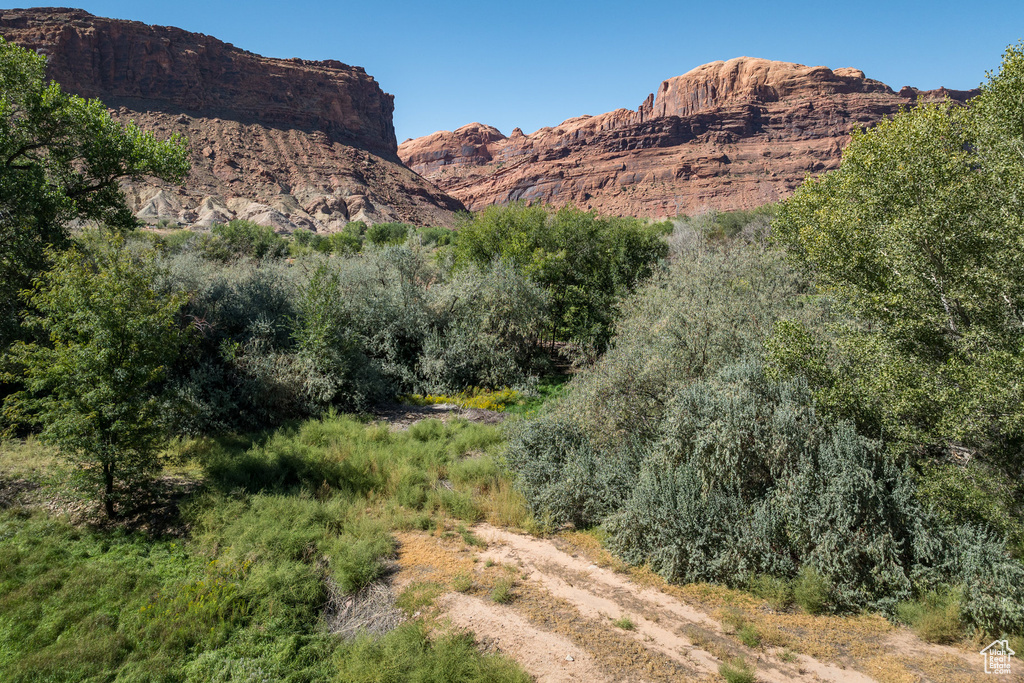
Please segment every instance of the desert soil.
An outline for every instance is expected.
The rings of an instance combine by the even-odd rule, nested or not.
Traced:
[[[879,616],[811,616],[792,610],[778,612],[748,594],[712,586],[670,586],[651,572],[627,568],[602,549],[593,536],[573,531],[542,539],[481,523],[470,528],[471,535],[447,531],[399,533],[398,570],[392,578],[392,589],[424,596],[423,605],[414,615],[440,628],[470,629],[482,648],[515,658],[538,682],[651,682],[720,680],[719,665],[740,656],[755,667],[757,680],[766,682],[909,683],[920,681],[987,681],[978,650],[969,642],[953,647],[924,643],[907,629],[894,627]],[[513,584],[507,605],[494,601],[496,586]],[[756,646],[743,645],[739,632],[743,628],[748,639],[753,630],[761,640]]]

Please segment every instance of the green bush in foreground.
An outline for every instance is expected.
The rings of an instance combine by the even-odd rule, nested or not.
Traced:
[[[103,505],[108,517],[114,517],[117,505],[130,502],[132,494],[158,467],[155,451],[167,431],[169,406],[164,390],[168,367],[174,363],[187,336],[177,320],[184,298],[158,292],[152,261],[135,258],[117,238],[112,244],[87,256],[73,249],[56,256],[52,267],[24,297],[35,311],[26,321],[44,335],[49,343],[16,343],[8,352],[8,361],[22,373],[5,375],[9,381],[24,381],[25,389],[5,399],[6,414],[41,426],[40,439],[59,447],[61,455],[79,464],[76,474]]]
[[[608,546],[632,564],[647,564],[672,582],[712,581],[741,587],[760,574],[795,580],[792,598],[808,612],[869,607],[891,614],[899,601],[912,599],[920,588],[951,582],[966,586],[960,610],[964,621],[993,634],[1024,630],[1024,568],[1007,554],[1004,543],[972,527],[946,526],[917,501],[913,479],[876,442],[860,437],[849,423],[830,423],[816,415],[806,382],[775,383],[766,378],[759,363],[748,361],[725,367],[715,375],[681,386],[667,402],[658,439],[626,449],[598,448],[587,432],[557,411],[514,427],[506,457],[536,518],[587,525],[602,522],[609,533]]]

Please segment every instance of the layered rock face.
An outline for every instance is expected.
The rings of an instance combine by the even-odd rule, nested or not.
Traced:
[[[519,200],[538,200],[557,205],[572,204],[610,214],[661,217],[712,209],[723,210],[754,207],[786,197],[808,176],[836,168],[852,130],[871,126],[916,101],[936,101],[946,97],[963,102],[977,91],[920,91],[905,86],[899,93],[853,68],[833,69],[743,57],[707,64],[665,82],[634,111],[621,109],[597,116],[582,116],[525,136],[518,128],[507,138],[494,128],[477,123],[407,141],[399,145],[399,156],[412,168],[473,209]]]
[[[462,205],[400,164],[392,121],[393,99],[362,69],[337,62],[271,59],[247,52],[211,37],[174,28],[96,17],[78,9],[0,10],[0,36],[48,56],[48,75],[70,93],[103,100],[118,120],[131,120],[163,137],[179,131],[189,138],[193,154],[193,171],[183,188],[148,181],[127,183],[124,188],[139,217],[150,223],[166,220],[186,225],[207,225],[236,217],[250,218],[285,231],[300,227],[324,231],[337,230],[349,220],[381,221],[402,220],[423,224],[448,224]]]

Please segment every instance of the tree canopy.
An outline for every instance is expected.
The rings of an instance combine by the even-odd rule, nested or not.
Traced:
[[[42,269],[47,245],[64,246],[68,237],[68,224],[74,220],[96,221],[113,228],[128,229],[137,224],[118,185],[120,180],[152,176],[173,182],[182,181],[190,169],[187,141],[178,134],[163,142],[133,124],[123,125],[113,120],[102,102],[66,94],[57,83],[45,80],[45,57],[0,39],[0,303],[0,307],[14,305],[17,290],[28,285],[31,277]],[[9,325],[12,310],[0,311]]]
[[[99,491],[109,517],[115,513],[115,502],[125,497],[127,490],[155,467],[154,453],[168,423],[161,397],[163,381],[186,336],[177,316],[185,300],[179,295],[161,295],[155,284],[152,259],[143,259],[130,253],[116,236],[111,245],[86,254],[72,248],[54,256],[54,264],[24,296],[35,311],[27,321],[44,333],[48,343],[14,343],[9,355],[23,371],[24,390],[9,397],[5,406],[9,415],[41,425],[40,438],[59,447],[64,455],[82,464],[81,473],[89,486]]]
[[[784,326],[776,345],[776,358],[795,371],[817,373],[820,400],[849,412],[882,433],[916,447],[963,448],[1011,456],[1017,462],[1024,439],[1024,223],[1024,45],[1008,48],[999,71],[990,75],[979,96],[963,107],[948,102],[912,107],[866,132],[854,133],[838,170],[807,182],[781,208],[773,227],[777,238],[835,302],[853,315],[853,321],[832,325],[829,342],[809,340],[807,330]]]
[[[661,237],[661,226],[648,226],[635,219],[603,217],[568,206],[553,213],[544,207],[516,204],[504,207],[489,207],[460,229],[455,251],[457,266],[486,266],[495,260],[504,260],[514,264],[550,293],[555,338],[575,340],[601,350],[610,336],[616,300],[652,274],[654,265],[667,254],[667,245]]]

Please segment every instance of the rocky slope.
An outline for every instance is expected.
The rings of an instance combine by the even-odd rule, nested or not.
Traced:
[[[570,203],[608,213],[660,217],[711,209],[749,208],[786,197],[809,175],[836,168],[851,130],[870,126],[917,100],[967,99],[977,91],[920,91],[907,87],[898,92],[852,68],[835,69],[743,57],[707,64],[665,82],[634,111],[621,109],[597,116],[582,116],[525,136],[517,127],[508,138],[494,128],[477,123],[407,141],[399,145],[399,155],[407,165],[474,210],[493,204],[519,200],[539,200],[559,205]]]
[[[211,37],[174,28],[97,17],[80,10],[61,9],[0,10],[0,36],[48,56],[48,75],[71,93],[102,100],[119,120],[131,120],[163,137],[179,131],[190,139],[194,168],[184,188],[148,181],[126,184],[125,191],[140,218],[153,223],[163,220],[200,226],[237,217],[250,218],[288,231],[297,227],[331,231],[356,218],[368,221],[404,220],[419,223],[448,224],[461,205],[400,164],[392,121],[393,99],[363,69],[338,62],[270,59],[245,51]]]

